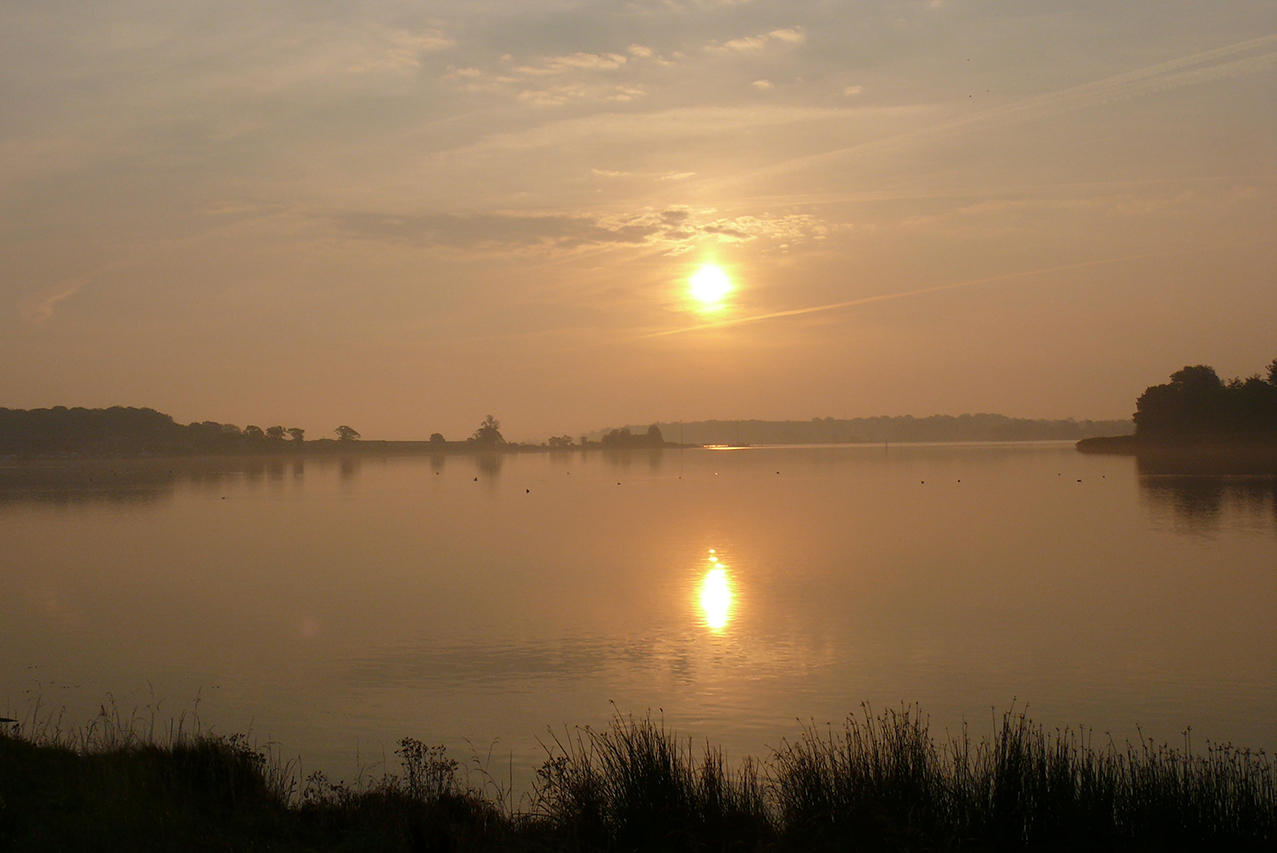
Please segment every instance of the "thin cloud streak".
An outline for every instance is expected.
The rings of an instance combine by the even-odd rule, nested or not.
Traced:
[[[1253,50],[1277,44],[1277,34],[1271,34],[1209,51],[1189,55],[1178,59],[1025,99],[1009,104],[984,110],[974,115],[892,135],[872,141],[787,160],[734,176],[730,183],[750,182],[762,177],[784,174],[806,167],[824,164],[851,154],[883,149],[918,138],[960,131],[1002,118],[1017,118],[1023,115],[1054,115],[1068,111],[1216,80],[1259,73],[1277,65],[1277,52],[1269,52],[1228,62],[1219,61]]]
[[[87,280],[81,279],[65,283],[51,291],[47,290],[26,300],[19,310],[24,321],[34,324],[42,323],[52,319],[59,305],[75,296],[80,292]]]
[[[912,200],[938,200],[1017,195],[1033,192],[1070,192],[1104,190],[1123,190],[1203,184],[1238,183],[1261,185],[1277,183],[1277,176],[1258,173],[1253,173],[1083,181],[1066,181],[961,187],[942,190],[886,190],[843,193],[761,194],[737,197],[738,203],[816,207],[849,203]]]
[[[981,285],[1106,265],[1151,257],[1161,253],[1148,252],[1143,253],[980,278],[896,293],[878,295],[829,304],[737,318],[641,335],[636,340],[670,336],[705,330],[722,328],[774,319],[818,313]]]

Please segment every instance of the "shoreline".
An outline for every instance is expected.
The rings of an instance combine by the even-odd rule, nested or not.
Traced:
[[[327,439],[304,442],[304,446],[255,449],[169,451],[142,453],[98,453],[0,454],[0,467],[40,463],[183,461],[208,461],[238,459],[285,461],[315,458],[421,456],[480,456],[532,454],[568,455],[581,452],[615,454],[646,453],[687,450],[723,451],[734,450],[861,448],[954,447],[1077,446],[1071,439],[1039,439],[861,442],[767,444],[755,443],[727,444],[681,444],[669,442],[659,446],[606,446],[598,442],[562,447],[539,444],[511,443],[493,446],[477,445],[469,441],[439,442],[403,440],[362,440],[346,442]]]
[[[1224,441],[1196,441],[1192,440],[1164,441],[1139,440],[1134,436],[1115,437],[1083,439],[1075,444],[1078,452],[1091,455],[1113,455],[1135,457],[1141,474],[1224,475],[1277,475],[1277,439],[1251,439]]]

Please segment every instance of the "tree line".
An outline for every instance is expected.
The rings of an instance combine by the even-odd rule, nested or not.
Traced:
[[[1172,374],[1168,383],[1149,387],[1138,399],[1134,417],[1137,440],[1201,440],[1277,438],[1277,358],[1266,367],[1266,378],[1258,374],[1245,378],[1221,379],[1213,367],[1205,365],[1186,366]]]
[[[938,442],[1077,440],[1091,437],[1129,434],[1134,430],[1131,420],[1055,420],[1014,418],[996,414],[979,413],[958,415],[906,416],[883,416],[843,419],[819,417],[801,421],[727,420],[660,422],[656,426],[673,441],[688,444],[808,444]],[[643,428],[629,425],[631,432],[639,433]]]
[[[180,424],[171,416],[149,408],[115,407],[98,409],[58,407],[31,410],[0,408],[0,456],[49,456],[64,455],[87,456],[281,452],[296,451],[315,443],[306,441],[306,431],[299,427],[238,425],[209,421]],[[442,449],[450,445],[494,449],[511,447],[500,432],[500,423],[489,414],[465,442],[448,442],[440,432],[431,434],[429,446]],[[362,434],[344,423],[333,430],[339,445],[359,441]]]
[[[233,424],[209,421],[178,424],[172,416],[148,408],[116,407],[101,409],[59,407],[27,410],[0,408],[0,455],[94,455],[246,452],[297,449],[305,440],[305,430],[299,427],[270,426],[265,428],[250,424],[242,429]],[[344,424],[335,430],[340,441],[359,439],[359,433]]]

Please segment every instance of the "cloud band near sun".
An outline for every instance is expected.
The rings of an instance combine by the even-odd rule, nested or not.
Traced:
[[[744,216],[719,218],[714,212],[674,207],[663,210],[616,216],[499,213],[467,215],[441,214],[396,215],[367,212],[340,214],[329,218],[344,233],[359,238],[405,242],[425,247],[431,246],[517,250],[570,250],[579,248],[621,245],[661,247],[676,254],[706,240],[741,243],[763,239],[780,240],[789,244],[824,239],[833,228],[814,216],[798,214],[770,217]]]

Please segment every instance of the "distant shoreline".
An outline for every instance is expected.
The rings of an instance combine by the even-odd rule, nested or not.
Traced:
[[[321,439],[297,444],[290,442],[258,449],[237,447],[224,450],[204,448],[181,449],[177,448],[151,452],[67,451],[52,453],[32,453],[0,454],[0,462],[27,461],[79,461],[125,459],[133,460],[249,458],[276,459],[284,460],[308,457],[363,456],[424,456],[542,453],[653,451],[684,449],[700,449],[703,445],[681,445],[670,443],[657,447],[609,447],[593,442],[585,446],[577,445],[566,447],[512,443],[490,445],[466,441],[361,440],[345,441]]]
[[[510,443],[495,445],[484,445],[469,441],[358,440],[346,441],[321,439],[302,443],[257,449],[236,448],[220,451],[204,448],[178,449],[150,452],[73,452],[0,454],[0,464],[20,462],[66,462],[108,460],[226,459],[241,458],[286,460],[313,457],[364,456],[462,456],[541,453],[563,455],[580,452],[599,453],[644,453],[678,450],[704,450],[781,448],[937,446],[1056,444],[1067,445],[1067,440],[1056,439],[915,441],[860,441],[819,444],[800,443],[796,444],[681,444],[669,442],[659,446],[607,446],[597,442],[560,447],[543,444]],[[1110,439],[1087,439],[1077,443],[1078,451],[1093,453],[1126,453],[1118,450],[1097,450],[1081,447],[1085,442],[1106,441]],[[1122,436],[1115,439],[1128,439],[1132,437]]]
[[[290,455],[431,455],[582,450],[636,450],[664,448],[774,446],[849,444],[874,446],[883,444],[1051,441],[1074,441],[1095,436],[1127,434],[1135,427],[1131,421],[1028,420],[992,414],[936,415],[923,418],[892,416],[843,420],[816,418],[809,421],[694,421],[621,427],[577,436],[557,435],[540,442],[507,442],[500,432],[500,422],[489,414],[472,436],[452,442],[436,431],[426,440],[399,441],[366,439],[346,424],[335,429],[337,437],[306,440],[304,428],[276,426],[265,428],[207,421],[182,425],[171,416],[152,409],[115,406],[107,409],[65,408],[25,410],[0,408],[0,458],[117,458],[241,454],[257,456]]]

